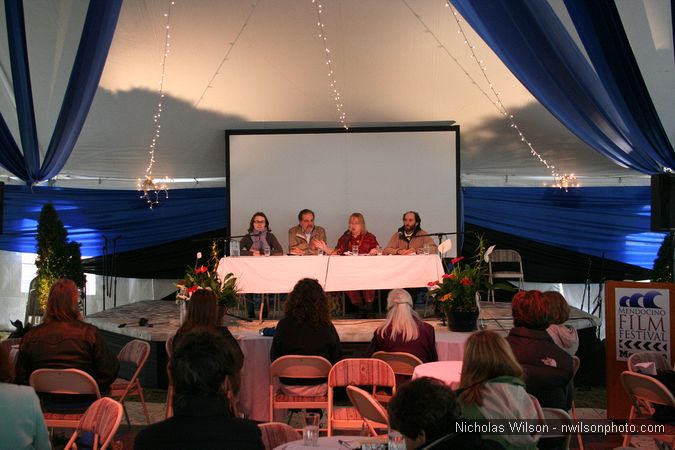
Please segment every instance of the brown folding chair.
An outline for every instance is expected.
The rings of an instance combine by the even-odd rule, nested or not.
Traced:
[[[96,381],[86,372],[76,369],[37,369],[30,375],[29,383],[38,394],[57,394],[71,396],[75,399],[79,396],[88,395],[100,400],[101,396]],[[43,401],[43,413],[46,425],[51,428],[76,428],[90,403],[79,407],[72,405],[67,410],[59,408],[59,410],[54,409],[50,411],[50,404]]]
[[[363,419],[363,427],[368,431],[369,435],[374,437],[378,436],[376,428],[384,429],[388,429],[388,414],[384,407],[371,395],[364,390],[352,385],[346,387],[348,397]]]
[[[106,397],[98,400],[91,405],[86,411],[79,422],[75,431],[63,450],[77,449],[76,442],[78,436],[85,432],[93,433],[94,437],[92,450],[106,450],[111,443],[119,427],[124,409],[121,403]]]
[[[346,387],[350,385],[372,387],[372,396],[378,400],[377,390],[381,388],[390,389],[392,394],[395,394],[396,384],[394,372],[388,364],[378,359],[368,358],[351,358],[341,360],[334,365],[328,376],[328,436],[332,436],[334,429],[357,431],[362,429],[363,418],[354,407],[347,407],[335,408],[334,401],[334,388],[339,387]]]
[[[404,352],[393,352],[377,351],[372,356],[373,358],[382,360],[390,366],[396,375],[405,376],[409,378],[412,377],[415,367],[423,363],[417,356]]]
[[[263,423],[258,425],[262,435],[262,439],[265,449],[266,450],[271,450],[283,444],[301,439],[301,434],[288,424],[276,422],[270,422],[268,423]]]
[[[542,407],[545,420],[554,420],[556,424],[556,429],[563,429],[560,425],[564,424],[569,426],[573,424],[572,419],[568,413],[562,409]],[[567,433],[555,434],[546,434],[546,438],[564,437],[565,439],[562,450],[567,450],[570,448],[571,436],[571,431]],[[571,427],[567,427],[568,431]]]
[[[121,377],[116,379],[111,386],[110,397],[114,398],[120,402],[124,407],[124,413],[128,424],[131,425],[124,401],[130,396],[139,396],[147,424],[151,423],[146,404],[144,398],[142,386],[138,377],[146,362],[150,352],[150,343],[136,339],[127,343],[120,351],[117,356],[120,363],[130,363],[135,365],[136,369],[131,378],[127,379]]]
[[[277,378],[322,379],[327,379],[332,366],[328,360],[319,356],[297,355],[287,355],[279,358],[272,362],[270,369],[270,383],[269,388],[270,402],[269,419],[271,423],[274,419],[274,410],[281,410],[316,408],[326,409],[328,406],[328,395],[314,396],[290,395],[283,392],[277,383]]]
[[[675,398],[668,388],[655,378],[650,376],[628,371],[623,371],[620,376],[621,382],[628,395],[632,405],[627,423],[631,424],[634,420],[639,419],[641,424],[658,424],[652,418],[654,411],[654,405],[663,405],[675,408]],[[665,433],[661,435],[656,435],[652,436],[655,440],[668,444],[672,447],[675,443],[675,425],[661,424],[665,426]],[[629,432],[625,436],[622,444],[623,448],[629,446],[632,436]]]

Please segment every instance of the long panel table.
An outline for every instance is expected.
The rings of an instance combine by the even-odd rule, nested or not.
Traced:
[[[356,290],[426,287],[428,282],[440,279],[444,272],[440,257],[435,255],[329,256],[278,256],[262,257],[246,256],[221,258],[218,268],[218,273],[221,278],[228,273],[232,273],[237,279],[237,286],[241,293],[260,293],[265,294],[290,292],[299,279],[306,278],[316,278],[325,290],[330,292]]]

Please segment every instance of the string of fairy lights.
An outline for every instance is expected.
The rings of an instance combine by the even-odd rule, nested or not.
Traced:
[[[213,88],[213,83],[218,75],[225,62],[229,60],[229,57],[233,49],[239,40],[250,21],[253,14],[258,6],[259,0],[255,0],[257,1],[252,5],[249,13],[245,19],[244,22],[236,35],[234,40],[229,43],[229,47],[226,53],[222,59],[220,63],[196,102],[195,102],[194,106],[197,107],[205,97],[209,89]]]
[[[458,27],[458,32],[471,53],[471,57],[479,67],[487,85],[494,96],[494,104],[498,105],[498,109],[503,116],[509,121],[510,125],[518,135],[521,141],[528,147],[530,154],[549,170],[555,182],[554,186],[565,190],[566,191],[570,188],[579,186],[575,174],[562,174],[558,173],[554,165],[548,161],[536,150],[531,142],[526,137],[520,129],[516,122],[513,114],[511,114],[501,100],[501,95],[488,75],[486,66],[483,59],[478,56],[476,52],[476,46],[471,44],[462,24],[463,21],[456,9],[448,1],[444,5],[451,10]]]
[[[503,116],[509,121],[510,127],[514,129],[520,140],[526,145],[531,156],[537,159],[550,173],[554,181],[554,186],[567,190],[569,188],[579,186],[575,174],[561,174],[557,172],[555,166],[541,155],[520,129],[514,117],[502,102],[501,95],[488,75],[488,70],[483,59],[479,58],[476,52],[476,46],[472,45],[462,26],[462,20],[455,8],[447,1],[444,6],[451,9],[458,28],[457,34],[460,34],[470,51],[471,57],[479,67],[483,77],[489,88],[489,92],[484,89],[461,63],[449,50],[437,36],[426,24],[419,14],[408,4],[406,0],[402,1],[424,28],[425,32],[429,34],[435,41],[438,47],[444,51],[471,82],[496,109]]]
[[[146,168],[144,177],[137,180],[137,189],[142,192],[140,198],[145,199],[148,204],[150,209],[159,202],[161,192],[168,199],[168,176],[163,179],[155,179],[152,173],[153,166],[156,161],[155,156],[157,145],[161,132],[161,118],[163,106],[164,92],[164,84],[166,73],[166,61],[170,53],[170,42],[171,36],[170,31],[171,13],[176,1],[169,1],[167,12],[163,14],[165,18],[165,28],[164,51],[160,65],[161,69],[161,74],[159,82],[158,95],[159,99],[155,108],[155,112],[153,119],[155,130],[148,150],[149,162]]]
[[[346,114],[344,110],[344,106],[342,102],[342,96],[339,91],[333,68],[333,64],[327,42],[324,23],[322,19],[322,4],[316,0],[312,0],[312,2],[315,6],[317,17],[317,26],[319,29],[319,38],[321,39],[324,49],[324,53],[328,70],[328,75],[338,116],[338,120],[345,129],[349,129],[346,118]]]

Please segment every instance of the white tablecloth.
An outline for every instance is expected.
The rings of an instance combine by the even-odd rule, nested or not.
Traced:
[[[335,449],[346,450],[350,447],[353,449],[358,449],[362,443],[387,443],[387,437],[380,437],[376,438],[368,437],[362,437],[350,435],[344,436],[319,437],[318,446],[313,448]],[[303,446],[303,440],[299,440],[286,443],[274,448],[274,450],[306,450],[312,448],[310,447]],[[343,440],[348,447],[339,443]]]
[[[439,255],[388,255],[382,256],[282,256],[261,257],[247,256],[221,258],[218,268],[218,272],[222,279],[225,273],[233,273],[237,278],[237,286],[242,293],[289,293],[298,280],[307,277],[317,279],[326,291],[339,291],[417,287],[426,287],[428,282],[440,279],[444,272]]]
[[[431,377],[442,381],[453,389],[457,389],[459,386],[463,361],[439,361],[435,362],[425,363],[415,367],[412,378],[414,379],[422,377]]]

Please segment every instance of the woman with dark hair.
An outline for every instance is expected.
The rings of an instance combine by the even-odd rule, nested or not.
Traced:
[[[184,336],[192,330],[198,327],[216,331],[223,335],[228,346],[228,350],[235,358],[235,365],[238,372],[242,369],[244,361],[244,355],[238,343],[227,327],[218,325],[219,316],[218,311],[217,298],[213,291],[204,289],[199,289],[192,294],[188,303],[188,307],[185,321],[177,331],[173,341],[173,349],[177,348]]]
[[[18,384],[28,384],[30,375],[35,369],[46,368],[59,369],[72,368],[85,371],[95,379],[102,394],[108,392],[110,386],[117,376],[119,365],[117,358],[108,348],[96,327],[82,321],[78,304],[78,291],[75,283],[68,279],[59,279],[54,282],[49,294],[42,324],[29,330],[21,341],[16,369],[16,379]]]
[[[266,215],[262,212],[256,212],[251,218],[248,230],[248,234],[240,241],[241,251],[241,255],[246,256],[263,256],[268,248],[270,255],[283,255],[283,248],[269,227],[269,222]]]
[[[579,340],[577,330],[570,326],[564,324],[569,319],[570,311],[569,305],[561,293],[554,291],[543,292],[543,296],[549,311],[549,315],[551,319],[551,323],[546,330],[556,344],[572,356],[577,352],[579,345]]]
[[[532,400],[526,390],[523,378],[523,371],[504,338],[492,331],[479,331],[470,335],[465,345],[464,357],[460,381],[459,399],[462,409],[462,418],[470,420],[512,420],[519,419],[536,421],[543,418],[543,412],[537,402]],[[535,450],[540,435],[524,433],[511,435],[511,434],[484,434],[484,438],[497,441],[505,448],[511,450],[522,449]]]
[[[331,321],[327,296],[316,279],[305,278],[298,281],[289,295],[285,305],[285,317],[278,322],[274,336],[270,354],[272,361],[284,355],[307,355],[322,356],[333,364],[340,360],[342,356],[339,337],[335,328]],[[324,395],[326,390],[325,379],[300,380],[302,386],[315,385],[323,385],[318,389],[324,393],[308,393],[308,390],[293,389],[293,393],[297,395]],[[281,380],[285,383],[290,384],[299,381]]]
[[[405,289],[393,289],[387,297],[387,319],[374,332],[370,345],[366,353],[366,357],[371,357],[376,351],[397,352],[406,352],[418,357],[423,363],[437,361],[438,359],[435,343],[435,332],[433,327],[422,320],[414,309],[411,295]],[[397,384],[405,380],[397,377]]]
[[[34,390],[30,387],[12,384],[9,356],[5,346],[0,345],[0,405],[5,405],[3,416],[0,422],[0,449],[25,449],[50,450],[51,446],[39,399]]]
[[[510,330],[507,339],[516,358],[524,370],[527,391],[538,399],[542,407],[559,408],[565,410],[570,410],[573,394],[572,380],[573,372],[573,364],[572,357],[555,343],[546,330],[551,323],[550,313],[541,291],[534,290],[530,291],[521,291],[515,294],[512,301],[512,311],[514,327]]]
[[[283,255],[283,248],[269,227],[269,222],[266,215],[262,212],[255,212],[251,218],[247,234],[240,242],[242,256],[265,256],[269,251],[269,255]],[[248,318],[254,318],[254,312],[257,305],[261,303],[260,294],[246,294],[246,300],[247,314]],[[263,317],[267,318],[267,309],[264,310]]]

